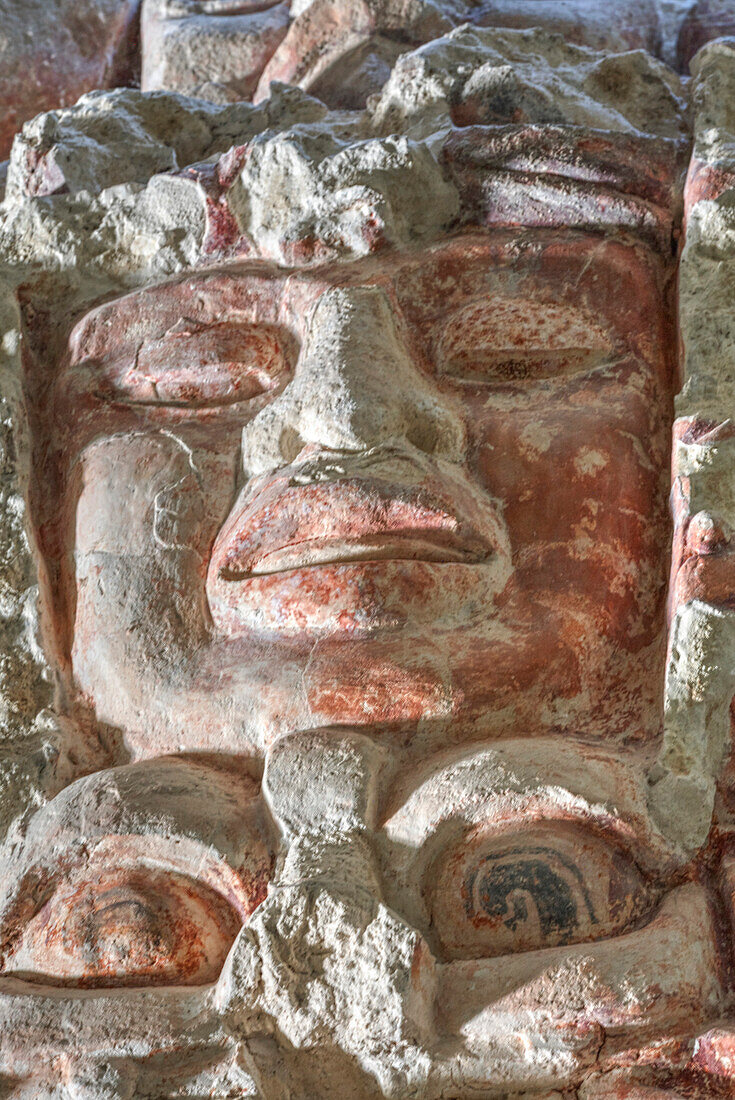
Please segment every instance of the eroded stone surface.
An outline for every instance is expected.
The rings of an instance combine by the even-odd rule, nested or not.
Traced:
[[[656,5],[650,1],[631,3],[627,0],[616,0],[604,7],[586,0],[559,2],[544,0],[484,0],[478,4],[461,0],[447,4],[429,0],[367,2],[363,0],[314,0],[290,5],[293,20],[284,39],[262,72],[257,95],[265,96],[272,79],[299,85],[334,107],[358,108],[364,106],[368,96],[381,90],[397,59],[413,46],[430,41],[465,23],[480,27],[523,29],[537,27],[562,36],[568,41],[598,49],[620,50],[640,48],[655,53],[660,43],[660,20]]]
[[[144,90],[163,89],[191,93],[199,90],[219,92],[226,99],[248,99],[252,97],[261,74],[287,33],[290,13],[290,3],[243,3],[237,0],[152,0],[143,6],[141,20],[141,85]]]
[[[14,135],[24,123],[42,111],[73,104],[82,93],[98,87],[111,87],[131,80],[135,65],[138,0],[22,0],[3,0],[0,11],[0,102],[2,109],[0,128],[0,159],[7,157]]]
[[[678,42],[678,61],[685,70],[699,49],[708,42],[721,37],[732,36],[735,32],[735,4],[730,0],[698,0],[692,6],[681,27]]]
[[[735,687],[729,548],[733,526],[729,348],[732,136],[728,90],[735,70],[731,44],[713,43],[697,58],[688,116],[685,85],[644,49],[616,54],[617,39],[593,40],[605,14],[587,4],[581,46],[541,27],[493,29],[451,7],[406,9],[400,55],[385,51],[382,90],[364,110],[329,110],[303,73],[255,105],[131,91],[95,94],[26,125],[14,148],[0,224],[7,430],[8,595],[1,609],[8,678],[0,681],[9,746],[0,748],[7,835],[0,842],[0,1074],[10,1097],[248,1096],[269,1098],[636,1097],[716,1095],[732,1085],[732,788],[729,711]],[[343,45],[364,13],[340,7],[336,24],[317,0],[297,10],[271,65],[288,58],[295,28],[310,27]],[[178,21],[270,18],[276,8],[222,13],[180,5]],[[367,9],[367,58],[387,12]],[[674,559],[667,508],[673,422]],[[653,33],[644,8],[633,25],[644,47]],[[353,107],[366,89],[355,70]],[[686,240],[676,283],[685,204]]]

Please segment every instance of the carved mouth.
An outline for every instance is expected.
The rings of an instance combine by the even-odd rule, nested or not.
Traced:
[[[207,579],[207,597],[215,628],[228,635],[251,629],[295,634],[305,631],[351,635],[427,622],[457,622],[489,606],[508,581],[511,558],[507,532],[496,503],[455,464],[419,451],[407,444],[358,453],[303,451],[293,464],[247,485],[214,543]]]
[[[384,482],[379,479],[352,478],[300,485],[280,478],[265,486],[222,533],[218,542],[224,551],[217,555],[217,572],[221,580],[233,582],[300,569],[365,562],[412,561],[474,565],[487,560],[497,550],[496,540],[481,531],[479,523],[450,506],[442,493],[423,484],[408,486]]]

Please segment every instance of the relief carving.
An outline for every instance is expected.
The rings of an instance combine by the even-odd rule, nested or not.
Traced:
[[[3,374],[8,455],[2,559],[14,564],[1,605],[3,646],[29,686],[0,763],[6,806],[0,861],[0,1081],[8,1097],[532,1097],[726,1096],[733,1082],[732,910],[735,887],[730,719],[734,682],[731,295],[732,43],[715,40],[694,59],[690,86],[654,57],[660,30],[654,6],[523,3],[401,9],[313,4],[294,9],[186,3],[144,9],[173,50],[191,33],[213,63],[204,99],[129,90],[87,95],[75,106],[28,124],[14,145],[0,227]],[[218,57],[230,34],[239,70],[226,78]],[[585,33],[555,34],[578,17]]]

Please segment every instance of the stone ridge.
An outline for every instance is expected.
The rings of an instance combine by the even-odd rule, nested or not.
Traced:
[[[330,112],[311,97],[274,85],[271,98],[256,106],[245,103],[219,106],[166,93],[91,93],[73,108],[43,116],[26,125],[15,143],[8,173],[4,252],[25,263],[78,266],[85,251],[85,267],[101,255],[108,270],[123,258],[117,242],[129,234],[161,273],[193,260],[196,253],[241,252],[288,263],[367,253],[386,244],[405,246],[435,237],[459,221],[518,224],[525,191],[549,178],[558,223],[627,225],[666,239],[676,216],[681,155],[686,147],[685,105],[679,79],[645,52],[603,56],[543,31],[511,31],[462,28],[401,58],[383,92],[367,112]],[[543,165],[517,153],[521,127],[554,127],[556,137]],[[457,135],[470,123],[485,128],[494,145],[481,169],[475,152],[471,169]],[[595,171],[595,155],[583,150],[585,132],[592,129],[612,143]],[[653,158],[666,182],[652,203],[649,183],[634,177]],[[595,175],[601,192],[611,195],[608,208],[587,193]],[[485,180],[482,197],[468,185],[467,175]],[[647,160],[634,156],[636,138],[645,143]],[[28,201],[50,195],[51,203]],[[88,232],[74,232],[83,220]],[[136,266],[135,247],[127,263]]]

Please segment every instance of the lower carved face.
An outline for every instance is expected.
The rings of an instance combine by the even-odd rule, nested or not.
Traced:
[[[0,1022],[15,1021],[2,1052],[19,1077],[58,1074],[59,1058],[81,1076],[93,1063],[128,1057],[150,1095],[165,1095],[162,1082],[173,1070],[194,1079],[205,1064],[221,1091],[239,1040],[253,1043],[249,1067],[293,1085],[294,1095],[310,1095],[334,1055],[341,1069],[340,1086],[357,1096],[378,1097],[386,1064],[416,1074],[417,1091],[471,1085],[477,1090],[573,1087],[593,1069],[602,1073],[689,1043],[721,1013],[723,993],[716,918],[705,886],[650,819],[643,771],[618,753],[551,738],[449,748],[410,770],[392,767],[380,744],[355,731],[334,728],[282,737],[269,752],[262,787],[226,760],[185,758],[140,762],[77,780],[36,814],[0,885],[0,933],[3,939]],[[728,903],[733,869],[726,857],[721,882]],[[379,1051],[377,1063],[352,1057],[356,1050]],[[282,840],[275,872],[269,835]],[[80,1028],[68,1052],[71,1020]]]
[[[287,277],[262,265],[200,275],[103,305],[77,324],[52,403],[51,442],[42,453],[40,540],[58,596],[54,612],[62,658],[71,653],[73,681],[102,720],[122,728],[135,754],[245,745],[319,719],[373,723],[446,714],[448,684],[458,719],[482,713],[486,728],[539,730],[574,723],[602,734],[655,732],[666,559],[666,470],[670,414],[666,317],[660,270],[645,250],[583,236],[540,234],[529,237],[463,238],[421,253]]]

